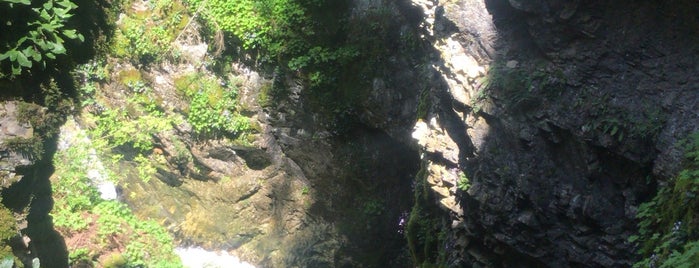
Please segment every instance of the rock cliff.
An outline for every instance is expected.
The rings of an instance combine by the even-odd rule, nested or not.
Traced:
[[[449,266],[540,267],[626,267],[635,262],[634,246],[626,240],[635,230],[635,213],[638,205],[652,197],[657,184],[675,175],[683,158],[679,142],[697,129],[696,102],[697,39],[696,4],[686,1],[663,2],[541,1],[513,1],[414,1],[412,7],[392,9],[400,16],[419,18],[420,33],[431,43],[425,49],[426,60],[412,68],[416,78],[404,84],[425,86],[397,86],[396,92],[381,90],[387,95],[417,96],[413,107],[430,106],[414,126],[412,135],[421,150],[424,174],[416,178],[429,184],[433,201],[443,209],[449,220],[442,222],[440,244],[445,250],[420,240],[414,243],[435,255],[446,250],[449,256],[441,260]],[[392,114],[367,107],[367,113],[378,119]],[[438,257],[417,257],[418,262],[440,262]],[[388,107],[398,110],[411,104],[392,102]],[[391,77],[406,77],[400,68]],[[389,127],[388,133],[401,133]],[[430,231],[435,237],[441,232]]]

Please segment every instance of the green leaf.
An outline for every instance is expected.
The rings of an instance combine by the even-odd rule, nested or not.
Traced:
[[[45,40],[41,39],[40,39],[35,42],[36,46],[37,44],[41,49],[41,50],[45,51],[50,50],[50,45]]]
[[[27,47],[21,52],[29,59],[38,62],[40,61],[42,57],[40,53],[39,53],[32,47]]]
[[[49,52],[45,54],[46,57],[50,59],[56,59],[55,55],[53,53]]]
[[[63,30],[62,33],[67,37],[71,39],[75,39],[77,38],[76,31],[71,29],[69,30]]]
[[[28,53],[24,53],[29,57],[31,57],[34,61],[39,62],[42,60],[42,56],[41,53],[37,52],[37,51],[33,49]]]
[[[13,49],[14,50],[11,50],[7,52],[9,55],[10,60],[14,62],[15,61],[17,60],[17,54],[19,54],[19,52]]]
[[[640,236],[634,235],[633,235],[628,238],[628,242],[633,243],[637,241],[638,241],[639,237]]]
[[[31,1],[29,0],[2,0],[3,2],[12,3],[10,4],[15,4],[30,5],[31,3]]]
[[[20,75],[21,73],[21,67],[13,65],[12,66],[12,74],[15,75]]]
[[[8,52],[0,54],[0,61],[7,59],[9,56],[9,52],[11,51],[8,51]]]
[[[40,13],[39,13],[41,18],[45,20],[46,21],[50,21],[51,19],[51,17],[46,10],[47,9],[42,9]]]
[[[54,12],[58,17],[58,18],[65,19],[69,18],[71,16],[67,13],[71,10],[67,8],[56,8],[55,7]]]
[[[59,43],[55,43],[54,46],[54,47],[51,52],[53,52],[55,54],[65,54],[66,50],[64,46],[63,45]]]
[[[58,5],[64,7],[69,10],[72,9],[79,7],[74,3],[68,0],[64,0],[56,3]]]
[[[18,54],[17,52],[17,61],[20,65],[21,66],[29,68],[32,66],[32,62],[28,60],[28,59],[23,53],[19,52]]]

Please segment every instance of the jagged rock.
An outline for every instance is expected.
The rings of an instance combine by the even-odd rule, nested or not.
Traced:
[[[696,114],[698,79],[692,73],[697,67],[696,28],[662,16],[633,21],[634,14],[655,14],[658,8],[668,13],[689,15],[679,10],[697,10],[696,4],[686,1],[671,4],[591,1],[467,1],[411,1],[419,8],[421,33],[431,44],[426,53],[430,58],[424,65],[434,66],[436,73],[413,80],[428,78],[431,107],[426,116],[412,125],[412,137],[422,155],[423,162],[430,175],[427,181],[448,214],[453,210],[446,195],[454,196],[464,212],[463,226],[475,232],[465,234],[453,230],[453,239],[475,241],[466,248],[449,252],[452,263],[509,267],[628,266],[634,261],[633,247],[623,241],[635,231],[634,213],[639,202],[653,193],[654,183],[645,178],[669,179],[677,173],[684,153],[675,145],[699,126],[699,118]],[[468,175],[472,187],[466,193],[446,191],[444,185],[454,186],[436,174],[455,166]],[[388,108],[375,109],[368,105],[364,112],[370,115],[372,124],[381,128],[402,127],[375,120],[395,116]],[[390,107],[406,106],[375,92],[373,97]],[[387,74],[378,88],[397,95]],[[403,96],[422,89],[408,86],[400,88]],[[388,133],[394,135],[405,131],[391,129]],[[566,237],[565,233],[576,233],[576,237]],[[672,35],[689,38],[680,40]]]
[[[34,136],[34,131],[32,126],[26,123],[19,122],[17,112],[18,102],[11,101],[0,103],[0,189],[8,187],[21,179],[23,175],[19,174],[18,168],[30,166],[34,164],[34,160],[31,159],[29,155],[23,153],[15,148],[8,147],[8,141],[15,139],[31,140]]]

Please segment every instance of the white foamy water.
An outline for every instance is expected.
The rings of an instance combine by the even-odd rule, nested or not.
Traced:
[[[238,257],[223,251],[218,252],[210,251],[197,247],[178,247],[174,249],[176,253],[180,257],[184,266],[190,268],[256,268],[251,264],[240,260]]]

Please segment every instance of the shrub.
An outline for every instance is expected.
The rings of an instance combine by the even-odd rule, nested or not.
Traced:
[[[7,242],[13,237],[17,235],[17,231],[14,217],[11,211],[4,206],[0,203],[0,267],[13,267],[12,264],[21,264],[18,259],[14,256],[11,248]],[[0,197],[0,202],[3,200]]]
[[[127,12],[118,26],[118,30],[115,35],[112,51],[116,56],[131,59],[143,63],[159,62],[167,56],[171,55],[172,49],[171,44],[186,25],[189,19],[186,9],[179,1],[167,0],[152,1],[146,10]]]
[[[187,113],[187,121],[191,124],[194,131],[198,134],[204,136],[238,136],[250,130],[251,127],[249,119],[239,114],[237,110],[237,88],[231,85],[224,87],[216,79],[198,74],[190,74],[175,79],[175,87],[178,93],[190,101],[190,105]]]
[[[0,22],[3,26],[3,37],[0,41],[0,63],[8,62],[11,70],[10,77],[16,76],[38,64],[43,68],[56,59],[57,55],[66,54],[65,39],[69,39],[84,41],[84,37],[75,30],[65,27],[77,6],[69,0],[51,0],[41,3],[33,3],[29,0],[0,0]],[[0,78],[7,76],[3,67]]]
[[[691,267],[699,263],[699,231],[695,227],[699,222],[699,215],[695,213],[699,208],[699,152],[699,132],[690,136],[687,142],[683,143],[686,147],[686,155],[687,161],[684,170],[666,186],[661,188],[652,200],[642,204],[639,208],[637,216],[640,221],[638,235],[629,237],[629,241],[639,243],[639,253],[643,258],[633,266],[636,267]]]

